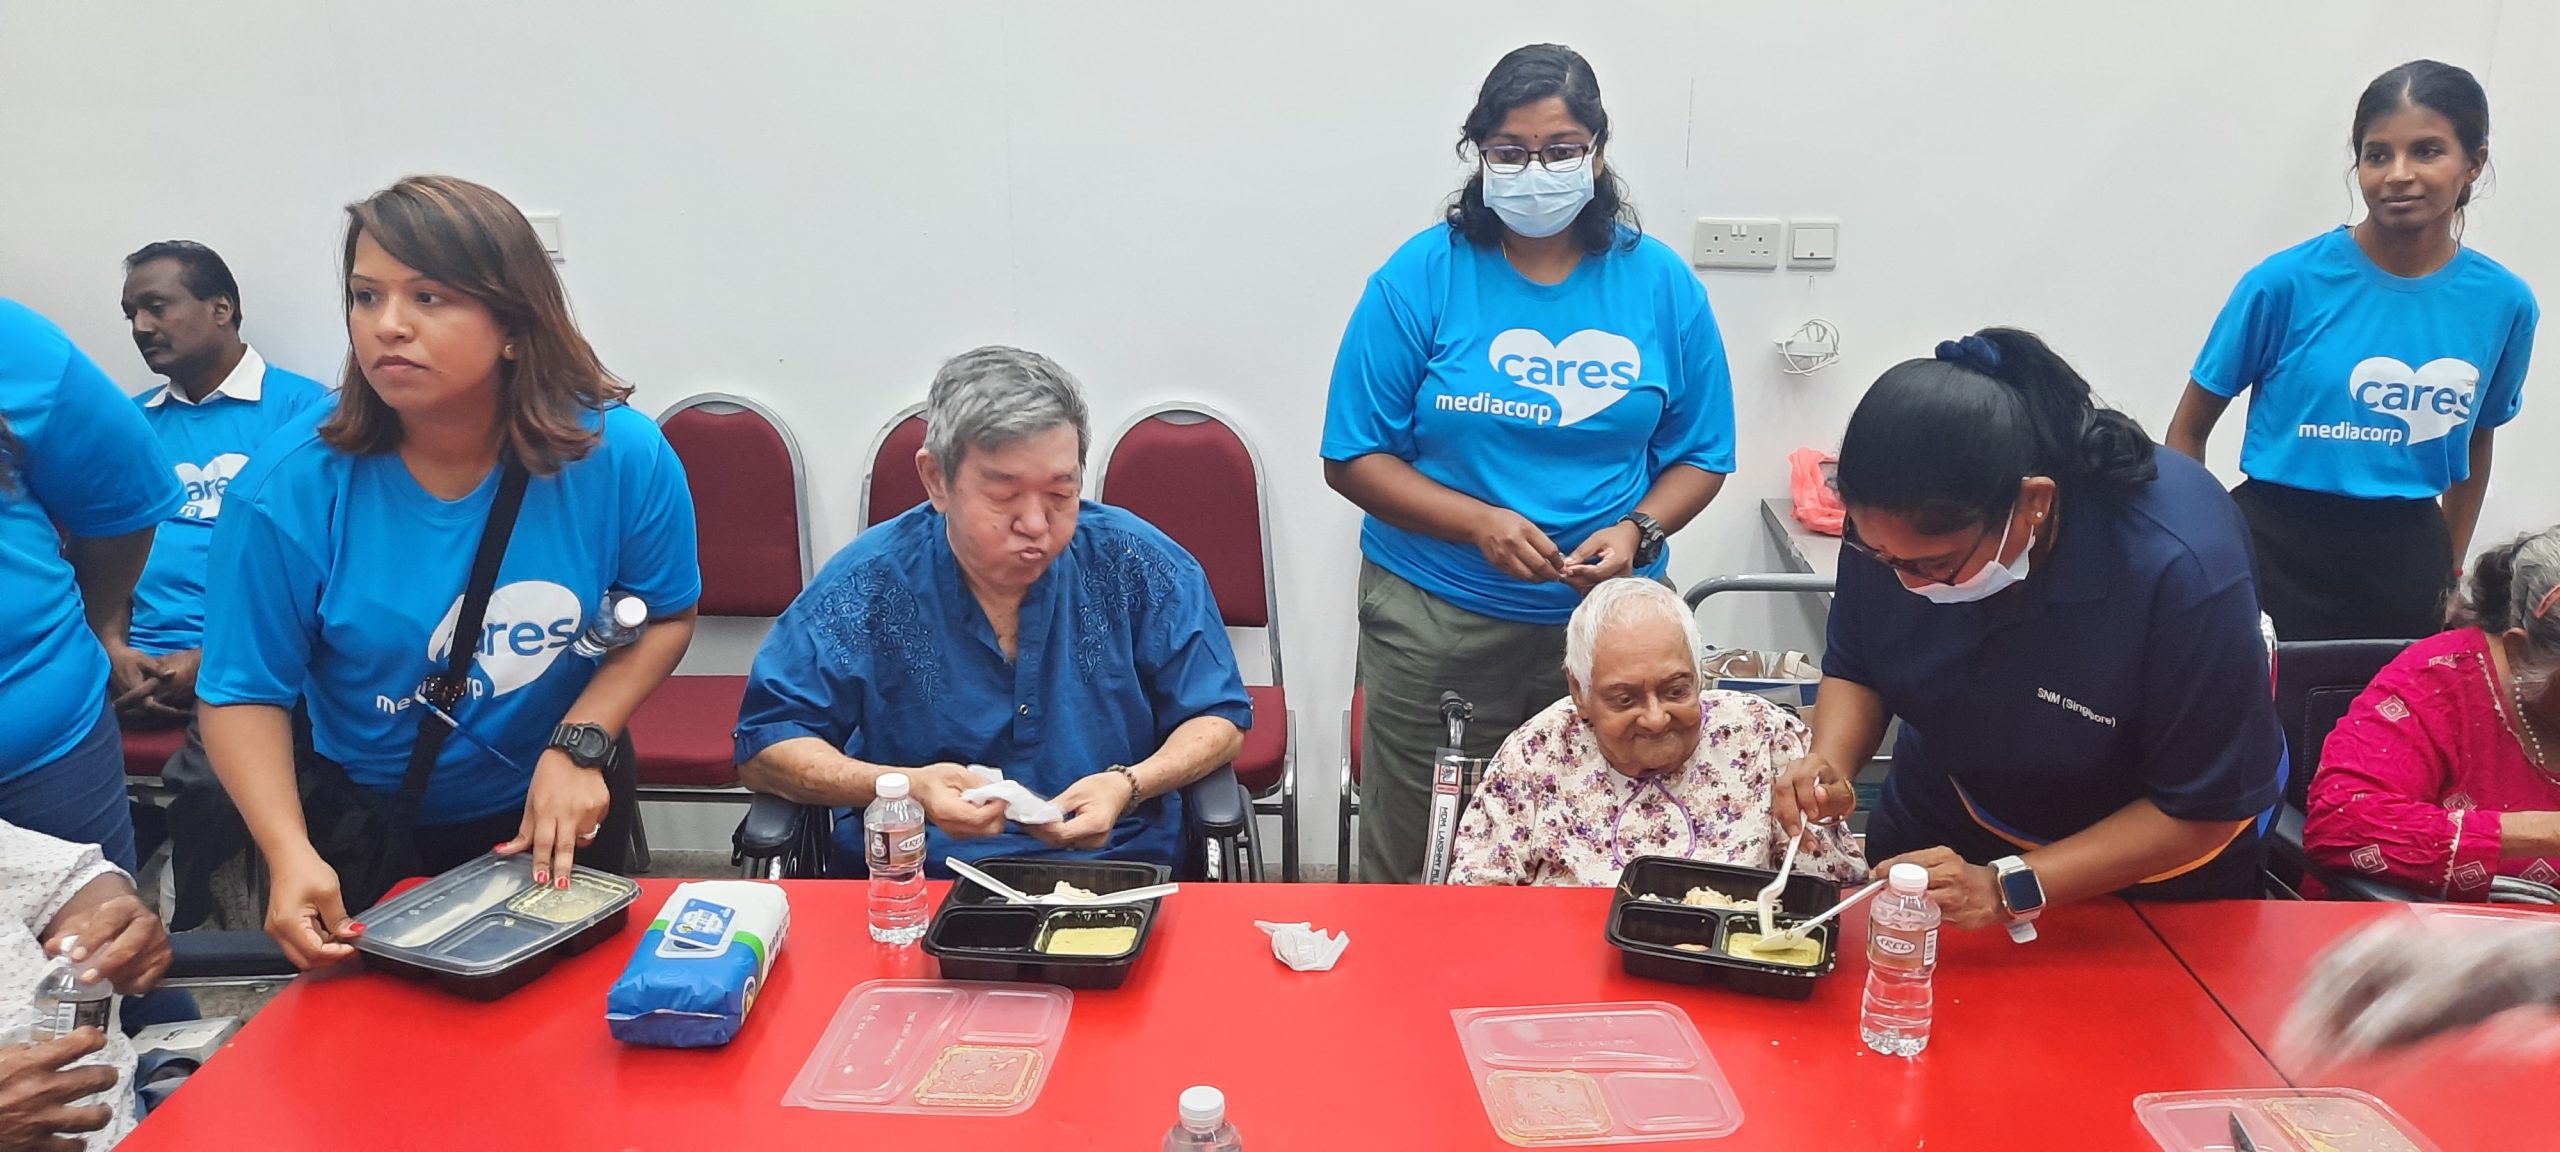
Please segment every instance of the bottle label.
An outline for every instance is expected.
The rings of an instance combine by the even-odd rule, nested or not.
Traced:
[[[1875,939],[1876,947],[1886,954],[1897,957],[1908,957],[1920,951],[1920,945],[1909,939],[1896,935],[1878,934]],[[1930,952],[1934,953],[1934,932],[1929,937]]]
[[[1939,930],[1933,927],[1927,930],[1924,937],[1924,952],[1923,967],[1934,968],[1937,961],[1937,957],[1939,938]]]
[[[920,867],[924,861],[926,836],[922,826],[911,829],[882,828],[866,830],[866,854],[871,868],[895,868]]]
[[[38,1019],[32,1028],[32,1037],[37,1043],[58,1038],[84,1027],[104,1030],[108,1023],[111,999],[101,998],[87,1001],[57,1001],[49,1008],[40,1008]]]

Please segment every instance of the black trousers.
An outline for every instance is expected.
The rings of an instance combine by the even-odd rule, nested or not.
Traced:
[[[2282,640],[2417,639],[2441,632],[2454,565],[2449,531],[2438,502],[2432,499],[2355,499],[2249,479],[2231,492],[2250,530],[2260,602]]]

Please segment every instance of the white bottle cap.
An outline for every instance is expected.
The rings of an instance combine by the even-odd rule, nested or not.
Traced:
[[[613,607],[614,621],[623,628],[639,628],[647,622],[649,609],[645,602],[635,596],[626,596],[615,600]]]
[[[1888,878],[1891,889],[1899,895],[1920,895],[1926,892],[1929,881],[1929,874],[1926,868],[1915,863],[1899,863],[1890,868]]]
[[[908,777],[900,773],[885,773],[878,778],[875,784],[875,793],[877,798],[883,800],[895,800],[907,798],[911,792]]]
[[[1212,1132],[1224,1123],[1224,1094],[1216,1087],[1203,1085],[1186,1088],[1179,1096],[1179,1109],[1181,1120],[1185,1127],[1198,1132]]]

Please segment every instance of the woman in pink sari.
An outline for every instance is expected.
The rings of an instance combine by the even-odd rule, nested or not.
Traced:
[[[2310,856],[2325,868],[2365,874],[2436,899],[2485,901],[2492,877],[2503,874],[2560,885],[2560,761],[2560,691],[2552,688],[2552,673],[2560,667],[2560,526],[2494,548],[2477,559],[2468,598],[2477,623],[2416,642],[2378,675],[2328,739],[2310,792],[2305,841]]]

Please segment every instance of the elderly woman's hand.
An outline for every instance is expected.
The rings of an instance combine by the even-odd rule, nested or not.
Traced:
[[[91,1027],[45,1042],[0,1048],[0,1152],[77,1152],[86,1145],[77,1134],[100,1130],[113,1118],[110,1108],[101,1104],[74,1107],[72,1102],[113,1089],[119,1070],[107,1064],[74,1066],[74,1062],[100,1051],[105,1045],[104,1033]]]
[[[1934,847],[1905,854],[1874,866],[1870,879],[1885,880],[1894,864],[1907,863],[1919,864],[1929,872],[1928,898],[1940,909],[1943,925],[1964,930],[1976,930],[2006,923],[2007,918],[2001,904],[1996,870],[1986,865],[1973,865],[1946,847]]]
[[[121,873],[109,873],[83,886],[54,918],[45,936],[46,951],[85,965],[79,976],[84,982],[107,981],[119,992],[129,995],[145,992],[156,986],[172,961],[168,935],[162,920],[138,899],[130,882]],[[64,938],[77,936],[77,944],[65,951]]]

